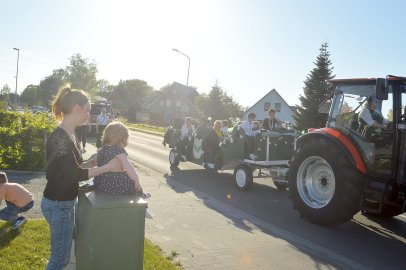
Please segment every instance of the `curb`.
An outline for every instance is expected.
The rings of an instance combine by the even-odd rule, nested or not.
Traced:
[[[45,175],[46,172],[44,171],[28,171],[12,170],[1,170],[4,172],[8,174],[9,173],[27,174],[43,175]]]

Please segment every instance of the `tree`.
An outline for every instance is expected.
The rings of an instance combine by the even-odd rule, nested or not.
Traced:
[[[5,84],[0,91],[0,95],[4,95],[6,96],[11,93],[11,88],[7,85],[9,84]]]
[[[36,104],[38,104],[38,92],[39,86],[37,85],[28,85],[21,94],[20,98],[20,102],[27,104],[30,108],[31,107]]]
[[[135,116],[135,113],[144,110],[143,106],[148,97],[153,93],[153,87],[149,86],[146,81],[135,79],[130,80],[121,80],[115,88],[111,96],[113,101],[113,104],[115,108],[121,111],[128,116],[133,115],[131,116]]]
[[[242,110],[242,107],[238,103],[234,101],[232,97],[227,95],[227,93],[220,87],[218,82],[216,81],[215,85],[213,85],[211,91],[207,94],[203,94],[198,96],[195,101],[197,109],[205,115],[210,116],[215,120],[223,119],[227,119],[230,117],[237,116],[238,112]]]
[[[70,59],[70,65],[66,67],[67,80],[69,81],[73,89],[80,89],[88,92],[92,94],[96,93],[98,88],[96,87],[98,86],[96,76],[97,72],[97,67],[95,62],[90,62],[88,58],[84,58],[79,54],[74,54]]]
[[[57,92],[62,85],[66,83],[66,79],[67,75],[65,70],[63,69],[58,69],[53,71],[53,73],[49,76],[45,77],[40,83],[38,89],[38,94],[37,98],[39,103],[44,106],[49,106],[53,97],[57,94]]]
[[[103,79],[101,79],[97,81],[97,87],[98,91],[97,91],[96,95],[101,96],[108,99],[112,93],[114,89],[114,86],[110,84],[107,80]]]
[[[299,99],[302,105],[297,106],[297,113],[294,117],[296,122],[295,128],[302,131],[312,127],[314,128],[323,127],[326,123],[328,115],[319,113],[318,108],[321,103],[330,95],[332,91],[329,87],[327,80],[333,79],[336,76],[332,74],[333,69],[328,50],[328,43],[324,42],[321,46],[319,55],[317,57],[315,64],[316,67],[311,71],[304,82],[305,86],[303,87],[304,95],[300,95]]]

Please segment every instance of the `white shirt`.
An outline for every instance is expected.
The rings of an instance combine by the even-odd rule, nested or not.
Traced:
[[[186,124],[183,124],[181,128],[181,135],[180,139],[182,140],[186,137],[190,136],[194,133],[195,133],[196,130],[194,125],[191,125],[191,134],[189,134],[189,130]]]
[[[254,136],[259,132],[258,130],[254,131],[252,130],[252,126],[250,122],[247,120],[243,121],[240,126],[243,130],[244,129],[246,137],[247,136]]]
[[[106,115],[98,115],[96,120],[96,124],[99,125],[107,125],[109,121],[109,117]]]
[[[370,111],[371,110],[367,107],[364,107],[360,114],[360,117],[366,122],[369,127],[373,126],[373,125],[375,122],[372,117]],[[383,124],[385,125],[389,124],[389,121],[387,119],[383,118]]]

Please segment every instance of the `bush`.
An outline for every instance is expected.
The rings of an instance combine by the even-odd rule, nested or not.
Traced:
[[[0,168],[4,169],[21,170],[45,170],[46,166],[45,153],[45,144],[47,136],[56,128],[56,121],[52,118],[50,119],[45,113],[41,114],[34,114],[27,112],[23,114],[19,113],[2,111],[0,114]]]

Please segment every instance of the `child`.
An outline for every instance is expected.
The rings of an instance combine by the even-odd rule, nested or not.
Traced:
[[[32,193],[19,184],[15,183],[9,183],[7,176],[4,172],[0,172],[0,202],[4,199],[7,205],[4,209],[0,210],[0,219],[13,223],[11,229],[17,229],[27,222],[26,218],[22,216],[18,216],[19,213],[25,212],[32,208],[34,204],[34,198]]]
[[[152,195],[148,192],[144,193],[139,181],[138,176],[134,168],[128,159],[128,155],[124,148],[127,147],[129,135],[127,127],[120,122],[113,122],[108,124],[104,131],[102,141],[102,147],[97,154],[97,165],[101,166],[107,163],[112,159],[117,156],[122,163],[124,172],[109,172],[98,175],[94,178],[94,182],[96,191],[109,193],[114,195],[127,194],[136,194],[143,198],[148,198]],[[152,218],[152,216],[147,210],[147,217]]]

